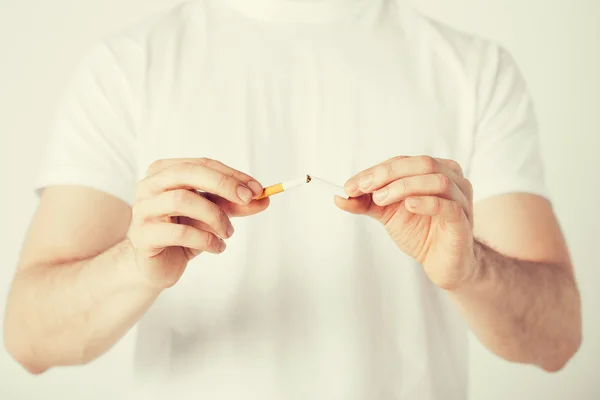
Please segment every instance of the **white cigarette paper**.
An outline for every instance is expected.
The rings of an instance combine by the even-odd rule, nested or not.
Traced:
[[[348,199],[348,195],[345,191],[343,187],[330,182],[321,178],[313,176],[314,175],[309,175],[311,178],[311,182],[319,183],[324,185],[328,187],[332,190],[334,194],[345,199]]]

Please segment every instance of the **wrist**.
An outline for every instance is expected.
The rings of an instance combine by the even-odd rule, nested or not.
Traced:
[[[481,255],[480,248],[475,240],[473,242],[472,248],[470,252],[470,256],[467,261],[469,270],[465,284],[467,286],[472,286],[476,284],[481,281],[482,275],[482,270]]]
[[[147,278],[137,260],[135,250],[129,238],[125,238],[119,245],[120,255],[118,263],[119,267],[119,275],[121,280],[129,286],[140,290],[144,290],[159,295],[162,291],[164,289],[156,285]]]
[[[460,283],[450,291],[453,292],[458,292],[468,290],[478,285],[478,284],[482,279],[482,267],[480,249],[477,242],[474,239],[472,244],[467,252],[461,267],[464,272],[463,277]]]

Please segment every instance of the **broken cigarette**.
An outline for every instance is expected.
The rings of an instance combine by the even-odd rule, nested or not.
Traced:
[[[263,189],[263,193],[256,199],[258,200],[299,187],[311,182],[315,182],[329,188],[329,190],[333,190],[334,194],[345,199],[349,198],[343,187],[332,183],[323,179],[313,176],[307,174],[305,177],[269,186]]]
[[[258,200],[278,194],[301,186],[305,184],[310,183],[312,179],[310,175],[306,175],[305,177],[280,183],[273,185],[267,187],[263,189],[263,193],[255,200]]]

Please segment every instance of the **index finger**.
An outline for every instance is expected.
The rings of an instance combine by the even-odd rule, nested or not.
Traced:
[[[461,180],[463,173],[458,163],[452,160],[448,160],[424,155],[425,156],[401,156],[392,158],[384,162],[362,171],[346,182],[345,189],[350,196],[355,197],[364,193],[371,193],[382,188],[390,183],[399,179],[420,175],[426,175],[438,173],[442,173],[446,174],[454,181]]]
[[[436,159],[436,160],[459,176],[464,178],[464,172],[460,164],[456,161],[451,159],[437,158]]]
[[[165,169],[177,164],[186,163],[198,165],[220,172],[233,178],[243,183],[249,187],[253,193],[254,197],[261,195],[264,187],[254,178],[249,175],[224,164],[222,162],[209,158],[203,157],[201,158],[179,158],[163,159],[156,161],[149,166],[147,170],[147,176],[154,175]]]
[[[150,176],[146,177],[138,184],[137,191],[137,200],[145,199],[170,190],[183,189],[193,190],[215,194],[230,201],[240,204],[247,204],[254,197],[256,197],[246,184],[236,179],[231,176],[204,166],[192,163],[176,163]]]

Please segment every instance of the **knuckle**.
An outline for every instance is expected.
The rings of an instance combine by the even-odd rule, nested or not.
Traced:
[[[182,207],[185,206],[188,200],[188,192],[185,190],[175,190],[170,192],[170,197],[171,203],[170,205],[171,211],[181,211]]]
[[[232,174],[232,177],[238,181],[246,183],[251,180],[251,178],[242,172],[235,170],[234,170]]]
[[[399,181],[400,185],[400,189],[403,194],[411,193],[410,192],[411,188],[411,184],[409,183],[409,179],[400,179]]]
[[[150,181],[149,176],[147,176],[138,181],[138,182],[136,186],[136,200],[139,200],[138,201],[144,197],[147,193],[149,189],[151,184],[151,179]]]
[[[203,240],[204,242],[203,244],[206,249],[212,249],[217,247],[216,244],[216,238],[213,234],[206,232],[205,232]]]
[[[208,168],[214,170],[220,171],[224,165],[220,161],[210,158],[206,157],[202,157],[197,164],[205,168]]]
[[[429,174],[434,172],[436,170],[437,162],[433,157],[426,155],[424,155],[419,157],[419,161],[421,165],[422,172],[425,174]]]
[[[202,157],[198,159],[198,165],[205,166],[211,165],[210,164],[214,161],[211,159],[206,157]]]
[[[219,209],[219,213],[218,220],[222,228],[226,229],[226,228],[230,223],[229,218],[225,212],[220,208]]]
[[[218,167],[225,167],[225,164],[218,160],[212,159],[209,158],[208,161],[211,166]]]
[[[383,164],[385,176],[387,177],[391,177],[395,176],[395,163],[392,161],[384,164]]]
[[[437,174],[438,184],[438,188],[441,194],[442,193],[446,193],[450,191],[451,186],[451,182],[448,176],[445,175],[440,173],[441,174]]]
[[[195,164],[188,162],[183,162],[179,164],[178,164],[176,168],[178,173],[187,174],[192,174],[195,172],[196,166]]]
[[[464,179],[464,185],[465,185],[468,197],[469,198],[471,198],[473,195],[473,188],[472,184],[469,179]]]
[[[454,202],[451,202],[451,210],[452,215],[457,216],[462,212],[462,209],[458,202],[452,201]]]
[[[451,169],[457,172],[458,174],[462,176],[463,175],[463,171],[461,166],[460,163],[454,160],[450,160],[449,162],[450,168]]]
[[[433,197],[432,200],[432,211],[436,214],[437,214],[441,211],[442,207],[442,203],[441,199],[437,197]]]
[[[139,181],[136,187],[135,194],[135,204],[139,203],[143,203],[159,193],[161,179],[153,176],[149,176],[144,178]]]
[[[166,161],[164,159],[160,159],[151,163],[148,167],[146,171],[146,176],[152,175],[158,171],[159,171],[164,168],[163,167]]]
[[[222,189],[226,189],[230,184],[232,179],[228,176],[224,174],[220,174],[220,176],[218,182],[218,187]]]

